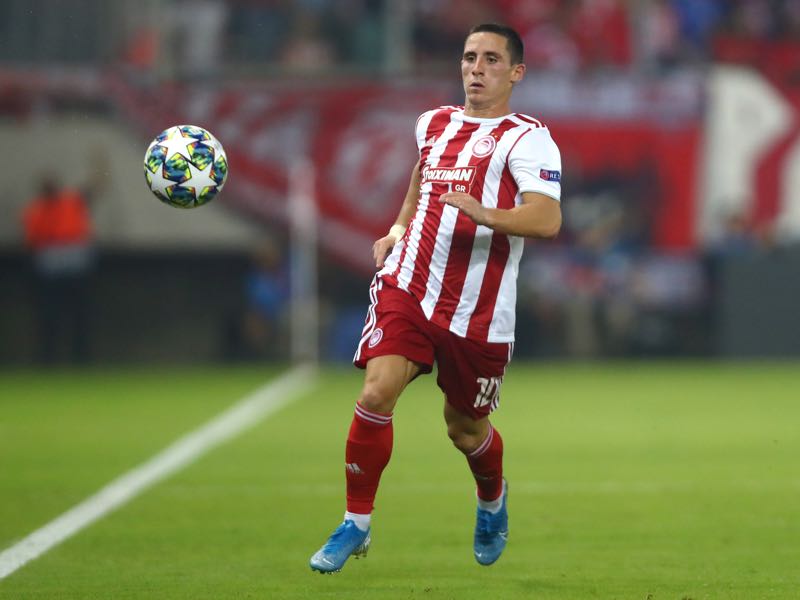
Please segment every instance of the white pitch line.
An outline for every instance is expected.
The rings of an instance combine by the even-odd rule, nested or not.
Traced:
[[[310,367],[298,367],[247,396],[204,425],[184,436],[146,462],[120,476],[93,495],[9,548],[0,553],[0,579],[4,578],[110,512],[121,506],[156,483],[185,467],[213,448],[254,426],[301,395],[313,385],[316,371]]]

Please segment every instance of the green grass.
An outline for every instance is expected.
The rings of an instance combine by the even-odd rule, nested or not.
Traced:
[[[463,457],[449,446],[441,416],[442,401],[431,376],[413,383],[402,398],[395,416],[395,453],[382,481],[373,522],[373,545],[367,560],[351,561],[340,575],[324,577],[310,572],[306,561],[340,519],[343,509],[343,443],[362,376],[356,369],[324,370],[315,393],[303,398],[1,581],[0,598],[273,598],[634,599],[645,600],[797,598],[800,587],[800,401],[800,365],[793,363],[622,363],[575,365],[513,363],[494,422],[504,437],[510,492],[511,535],[507,552],[491,569],[477,566],[470,553],[474,513],[473,487]],[[34,530],[206,420],[269,378],[276,370],[212,368],[203,370],[16,372],[0,372],[0,550]]]

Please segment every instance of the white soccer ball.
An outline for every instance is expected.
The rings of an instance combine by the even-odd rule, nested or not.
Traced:
[[[148,147],[144,159],[144,173],[149,188],[161,201],[172,206],[182,208],[194,208],[205,204],[212,200],[223,188],[228,174],[227,156],[220,142],[209,132],[203,128],[191,125],[179,125],[168,128],[156,137]]]

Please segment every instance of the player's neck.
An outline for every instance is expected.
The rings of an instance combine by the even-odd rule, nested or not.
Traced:
[[[486,106],[472,105],[467,101],[465,101],[464,116],[475,118],[481,118],[488,119],[501,117],[510,114],[510,107],[508,101],[501,103]]]

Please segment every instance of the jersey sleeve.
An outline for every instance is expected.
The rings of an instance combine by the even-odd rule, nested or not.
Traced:
[[[550,135],[549,130],[545,128],[531,129],[522,135],[509,153],[508,160],[509,169],[517,184],[520,193],[527,192],[536,192],[544,194],[560,201],[561,197],[561,160],[560,151]]]
[[[420,154],[427,141],[425,137],[432,119],[443,107],[439,107],[428,111],[421,114],[417,119],[415,127],[415,134],[418,151]]]

